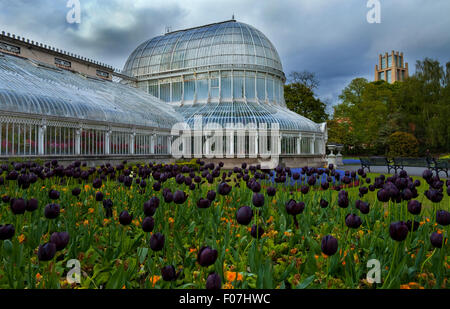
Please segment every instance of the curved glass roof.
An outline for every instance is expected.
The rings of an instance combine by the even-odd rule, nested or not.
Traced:
[[[265,67],[279,71],[281,76],[283,70],[280,58],[274,46],[262,32],[247,24],[232,20],[228,21],[169,33],[151,39],[138,46],[129,57],[122,72],[130,76],[138,77],[149,74],[168,72],[175,70],[194,68],[213,65],[252,65]]]
[[[226,128],[230,125],[236,126],[236,124],[241,124],[245,126],[252,123],[257,125],[262,124],[267,124],[267,129],[271,128],[271,124],[278,123],[281,131],[309,132],[314,133],[322,133],[320,129],[320,125],[283,107],[273,105],[264,103],[248,102],[223,102],[219,103],[213,103],[186,105],[180,106],[175,108],[176,111],[184,116],[185,120],[190,127],[194,129],[194,116],[202,116],[202,120],[203,126],[209,124],[210,129],[218,125],[222,128]]]
[[[21,58],[0,53],[0,111],[73,118],[85,120],[97,121],[127,125],[131,125],[170,129],[174,123],[182,121],[182,117],[175,112],[173,108],[141,90],[122,84],[88,77],[46,65],[40,65]]]

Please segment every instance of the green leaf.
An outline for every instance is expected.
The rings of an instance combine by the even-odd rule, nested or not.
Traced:
[[[304,289],[308,287],[314,280],[315,279],[315,275],[313,275],[309,277],[304,280],[300,283],[298,284],[296,288],[299,289]]]

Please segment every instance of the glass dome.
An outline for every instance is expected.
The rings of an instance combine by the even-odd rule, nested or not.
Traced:
[[[151,74],[168,72],[186,69],[196,69],[207,66],[215,66],[219,65],[257,67],[265,68],[266,71],[272,71],[284,78],[282,66],[279,56],[274,46],[263,33],[253,27],[243,23],[232,20],[224,22],[172,32],[151,39],[138,46],[128,59],[122,73],[136,77],[141,77]]]

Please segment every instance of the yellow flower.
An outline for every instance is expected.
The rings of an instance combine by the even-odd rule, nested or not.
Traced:
[[[88,220],[84,220],[83,224],[85,225],[85,226],[89,224],[89,221]]]

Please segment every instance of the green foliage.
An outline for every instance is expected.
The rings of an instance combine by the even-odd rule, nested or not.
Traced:
[[[320,123],[325,121],[329,118],[325,111],[326,105],[314,96],[314,92],[309,88],[305,85],[301,83],[293,83],[284,86],[284,94],[286,103],[288,108],[293,111],[305,117],[310,119],[315,122]]]
[[[416,138],[412,134],[404,132],[395,132],[389,136],[387,141],[388,151],[388,155],[392,157],[414,157],[418,155],[419,144]]]
[[[415,75],[402,82],[390,84],[383,81],[369,82],[363,78],[356,78],[343,90],[340,96],[341,103],[334,107],[333,120],[329,122],[329,139],[346,145],[344,152],[348,154],[374,155],[379,154],[385,154],[389,136],[398,131],[406,132],[415,136],[419,143],[419,154],[424,154],[425,150],[429,149],[433,152],[448,152],[450,148],[450,126],[448,125],[450,117],[450,61],[446,66],[445,71],[438,61],[427,59],[417,62]]]

